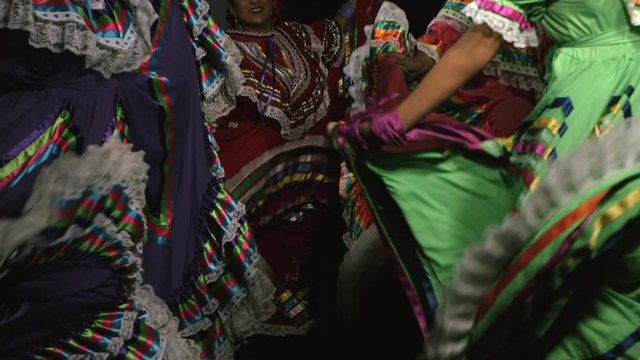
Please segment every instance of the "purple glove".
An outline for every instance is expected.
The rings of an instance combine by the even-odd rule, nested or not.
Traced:
[[[391,145],[402,145],[406,143],[406,139],[404,127],[395,108],[389,110],[385,110],[385,106],[388,102],[397,98],[398,94],[393,94],[382,98],[378,103],[371,106],[369,110],[354,115],[349,123],[339,128],[339,136],[359,147],[362,151],[368,151],[372,145],[379,146],[390,144]],[[360,125],[365,121],[370,121],[370,135],[367,139],[360,133]]]

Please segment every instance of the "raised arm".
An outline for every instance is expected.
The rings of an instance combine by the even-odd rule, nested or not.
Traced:
[[[397,111],[405,129],[409,129],[421,119],[453,94],[488,64],[498,50],[502,42],[501,36],[485,25],[475,25],[453,46],[422,80],[415,90],[398,106]]]

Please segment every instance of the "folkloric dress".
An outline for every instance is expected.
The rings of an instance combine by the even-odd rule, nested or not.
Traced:
[[[204,124],[201,107],[230,111],[242,77],[238,65],[241,55],[208,15],[209,7],[205,1],[96,0],[87,2],[14,0],[0,2],[0,37],[7,48],[0,57],[0,205],[0,358],[132,358],[139,359],[184,358],[222,359],[232,357],[236,343],[254,332],[257,323],[272,316],[274,287],[264,271],[245,217],[245,207],[226,192],[214,142]]]
[[[327,210],[336,206],[339,168],[338,154],[332,148],[326,133],[326,122],[339,118],[345,111],[338,96],[338,83],[343,59],[341,31],[335,21],[325,20],[309,26],[293,22],[279,22],[270,33],[253,33],[236,30],[227,31],[244,57],[241,65],[244,81],[234,110],[226,116],[213,116],[214,135],[220,146],[220,156],[226,172],[226,186],[234,197],[246,204],[249,221],[257,239],[259,250],[273,271],[277,287],[276,300],[278,311],[271,321],[261,326],[259,331],[267,335],[304,334],[312,323],[313,317],[309,304],[312,283],[330,283],[324,278],[330,277],[340,256],[338,249],[340,245],[339,217],[331,218],[339,212]]]
[[[639,102],[637,89],[640,84],[640,35],[633,26],[640,24],[638,5],[632,0],[556,0],[476,0],[461,11],[475,23],[488,25],[508,43],[520,48],[540,44],[534,23],[540,24],[554,44],[546,56],[545,89],[539,102],[513,136],[503,139],[452,122],[424,121],[403,135],[406,151],[386,148],[358,159],[352,148],[354,141],[343,145],[367,196],[381,231],[390,242],[418,319],[426,335],[433,329],[436,309],[440,309],[438,327],[427,350],[436,358],[542,358],[555,359],[639,357],[638,330],[640,307],[638,280],[638,245],[633,226],[640,213],[638,148],[636,144],[640,126],[625,124]],[[415,150],[416,144],[445,144],[436,151]],[[505,224],[483,236],[488,228],[499,224],[507,217]],[[455,276],[454,265],[460,260],[460,271]],[[445,286],[452,289],[443,296]]]

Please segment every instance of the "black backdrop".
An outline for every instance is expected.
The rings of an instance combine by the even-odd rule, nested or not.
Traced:
[[[308,23],[316,19],[323,18],[332,18],[345,0],[282,0],[284,6],[283,13],[283,18],[289,20],[294,20],[299,22]],[[437,13],[445,0],[394,0],[394,2],[404,9],[407,14],[410,23],[411,31],[416,37],[424,33],[428,24]]]

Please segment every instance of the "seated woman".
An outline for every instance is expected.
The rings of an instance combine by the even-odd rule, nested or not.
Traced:
[[[354,111],[358,111],[364,108],[366,98],[382,97],[390,93],[398,93],[399,97],[388,102],[390,106],[409,94],[411,86],[435,65],[472,25],[472,20],[461,12],[472,0],[446,1],[438,14],[431,22],[425,35],[414,41],[408,32],[409,24],[402,10],[389,1],[383,3],[372,27],[365,29],[370,40],[368,44],[356,50],[346,68],[347,72],[354,81],[350,93],[355,100]],[[472,125],[496,136],[511,135],[523,119],[533,108],[536,96],[542,89],[542,82],[538,76],[538,49],[530,47],[521,49],[507,45],[497,53],[481,73],[475,76],[431,114],[427,115],[427,119],[448,119]],[[362,273],[373,271],[366,264],[380,263],[380,257],[384,256],[375,225],[365,198],[354,174],[344,167],[341,178],[341,190],[345,204],[345,217],[348,222],[349,233],[346,237],[347,243],[357,243],[361,236],[367,240],[348,253],[341,272],[340,285],[348,292],[340,298],[350,301],[358,299],[352,291],[359,288],[354,283],[362,283]]]
[[[331,286],[341,254],[339,250],[341,229],[337,207],[338,154],[331,147],[325,130],[327,122],[344,114],[344,107],[337,95],[343,57],[341,26],[333,20],[322,20],[311,26],[277,20],[278,7],[270,0],[233,0],[228,6],[232,27],[228,33],[244,56],[241,66],[244,80],[235,109],[225,116],[212,116],[215,137],[220,147],[220,155],[226,174],[226,185],[233,195],[246,205],[248,217],[262,254],[273,271],[278,289],[276,295],[277,313],[271,320],[260,327],[259,331],[267,335],[300,335],[306,333],[314,318],[310,304],[311,283],[324,285],[328,302],[332,300]]]
[[[0,56],[0,207],[0,359],[221,359],[233,357],[234,348],[275,312],[272,299],[275,290],[257,250],[242,208],[225,190],[213,141],[204,127],[201,106],[228,110],[234,105],[223,94],[237,94],[241,84],[232,80],[241,78],[238,51],[208,15],[208,2],[198,0],[186,1],[107,0],[85,2],[60,0],[52,1],[3,1],[0,7],[0,38],[5,49]]]
[[[635,90],[640,84],[640,35],[633,26],[640,25],[640,13],[634,1],[510,0],[475,0],[463,10],[476,24],[442,57],[411,94],[389,110],[381,104],[340,127],[338,143],[342,145],[370,203],[381,232],[387,238],[404,277],[419,321],[426,333],[437,325],[429,351],[433,358],[518,358],[555,359],[639,357],[637,341],[640,307],[638,284],[638,240],[632,234],[640,213],[640,170],[636,140],[640,127],[622,125],[640,99]],[[519,47],[539,44],[534,25],[539,22],[555,44],[546,57],[546,87],[539,102],[513,136],[504,139],[451,120],[427,116],[488,64],[505,41]],[[482,242],[484,231],[509,217],[505,225]],[[468,247],[459,275],[455,277],[454,266]],[[407,144],[425,144],[436,148],[426,151]],[[442,318],[435,324],[436,308],[440,308]],[[447,297],[443,295],[445,287],[453,287]],[[586,145],[576,156],[566,156]]]

